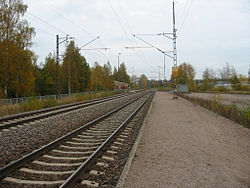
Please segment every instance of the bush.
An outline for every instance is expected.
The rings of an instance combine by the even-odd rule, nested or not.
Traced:
[[[98,98],[105,97],[113,95],[120,93],[122,93],[122,91],[103,91],[101,92],[97,92],[81,95],[83,94],[76,94],[76,95],[61,99],[57,100],[56,100],[53,98],[48,99],[44,100],[34,99],[36,98],[31,99],[24,103],[9,105],[4,105],[0,106],[0,116],[4,116],[12,114],[14,114],[22,112],[31,111],[45,108],[52,107],[65,104],[73,103],[75,102],[89,100]]]
[[[23,111],[30,111],[34,110],[41,109],[44,107],[44,102],[40,100],[36,99],[33,99],[35,98],[29,100],[25,103],[21,104]]]
[[[169,91],[169,87],[159,87],[158,86],[157,91]],[[171,90],[172,90],[172,89],[171,88]]]
[[[228,92],[228,90],[224,87],[219,87],[217,88],[212,88],[211,91],[218,92]]]
[[[239,90],[242,91],[249,91],[250,89],[248,85],[240,85]]]
[[[0,116],[4,116],[12,114],[19,113],[21,110],[22,112],[22,109],[19,104],[14,104],[12,105],[4,105],[0,106]]]
[[[58,105],[58,101],[57,101],[53,98],[49,98],[51,99],[46,99],[44,102],[43,106],[44,108],[53,107]]]
[[[223,116],[236,122],[248,128],[250,128],[250,107],[247,108],[242,110],[240,109],[235,105],[234,104],[230,105],[225,105],[221,104],[221,97],[217,95],[215,95],[208,100],[200,98],[191,97],[183,94],[178,94],[182,97],[192,102],[208,109]]]
[[[5,98],[4,91],[0,86],[0,99],[4,99]]]
[[[245,108],[241,113],[242,119],[242,124],[246,125],[246,127],[250,128],[250,107],[247,107],[249,108]]]

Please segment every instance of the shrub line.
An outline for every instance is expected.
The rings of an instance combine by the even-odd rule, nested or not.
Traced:
[[[24,103],[7,105],[0,106],[0,116],[3,116],[15,114],[25,112],[42,109],[57,106],[72,103],[82,101],[94,99],[111,96],[117,94],[121,92],[119,91],[103,91],[101,92],[96,92],[91,94],[83,95],[79,94],[61,99],[56,100],[56,99],[53,98],[44,100],[34,99],[36,98],[31,99]]]
[[[221,103],[220,100],[221,100],[220,96],[219,96],[215,94],[210,100],[194,97],[193,97],[183,94],[180,93],[179,96],[189,101],[199,105],[214,112],[234,121],[244,126],[245,127],[250,128],[250,106],[241,110],[241,109],[236,106],[235,104],[227,105]]]

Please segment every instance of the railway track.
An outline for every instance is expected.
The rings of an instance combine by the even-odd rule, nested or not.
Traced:
[[[83,108],[101,103],[108,102],[108,101],[116,99],[137,93],[140,91],[134,91],[136,92],[131,92],[123,94],[119,94],[114,96],[97,99],[80,102],[72,104],[65,105],[34,111],[22,114],[19,114],[11,116],[0,118],[0,131],[4,131],[10,128],[18,126],[22,126],[24,124],[32,122],[40,121],[41,119],[45,119],[54,116],[61,116],[67,114],[65,113],[70,113],[76,110],[82,109]]]
[[[117,153],[116,149],[124,142],[125,142],[128,135],[128,131],[134,129],[131,127],[125,127],[133,118],[148,100],[153,96],[153,91],[145,93],[141,96],[114,110],[88,123],[68,134],[35,151],[8,165],[0,169],[0,186],[7,187],[70,187],[74,186],[81,176],[90,170],[89,166],[96,162],[103,152],[105,150],[109,147],[107,152],[111,154]],[[80,184],[84,186],[90,185],[94,186],[95,182],[86,180],[83,180]],[[113,157],[103,156],[101,157],[105,160],[112,161]],[[93,171],[93,170],[88,173],[97,174],[102,172]],[[107,164],[98,162],[96,165],[104,166]]]

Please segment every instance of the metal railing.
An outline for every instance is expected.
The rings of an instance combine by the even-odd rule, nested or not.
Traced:
[[[91,91],[89,92],[85,92],[75,93],[67,94],[53,95],[37,96],[28,97],[16,98],[4,99],[0,99],[0,106],[3,105],[8,105],[13,104],[24,103],[28,101],[34,99],[39,100],[56,99],[54,100],[66,98],[72,96],[81,95],[85,95],[90,94],[97,93],[97,91]]]

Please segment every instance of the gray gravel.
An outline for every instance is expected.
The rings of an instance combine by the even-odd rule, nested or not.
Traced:
[[[174,100],[167,92],[158,92],[154,98],[152,108],[144,129],[137,151],[125,183],[124,188],[150,188],[154,187],[161,188],[205,187],[232,188],[250,188],[250,129],[245,128],[238,124],[233,122],[199,106],[193,104],[181,98]]]
[[[16,160],[34,150],[39,148],[44,145],[58,138],[92,120],[112,110],[141,94],[134,94],[136,95],[126,97],[102,104],[99,104],[79,110],[76,112],[70,113],[60,117],[56,117],[27,125],[16,129],[11,129],[8,131],[0,134],[0,168],[14,160]]]
[[[89,174],[85,174],[82,176],[82,180],[85,179],[93,181],[100,183],[100,187],[107,188],[114,188],[118,182],[120,176],[122,172],[130,153],[131,149],[132,148],[135,141],[140,128],[151,103],[152,99],[150,99],[142,108],[136,115],[133,119],[126,127],[128,127],[132,128],[127,136],[126,140],[121,147],[120,145],[118,150],[116,150],[118,153],[114,155],[106,152],[103,153],[104,156],[112,157],[116,160],[112,161],[109,161],[105,160],[100,157],[98,160],[98,162],[108,163],[108,167],[104,167],[98,166],[95,163],[88,169],[100,171],[104,173],[104,175],[100,176],[94,176]],[[85,187],[78,183],[75,187],[76,188]],[[114,150],[108,148],[107,150]],[[122,134],[123,130],[121,133]],[[115,144],[110,144],[113,145]]]

